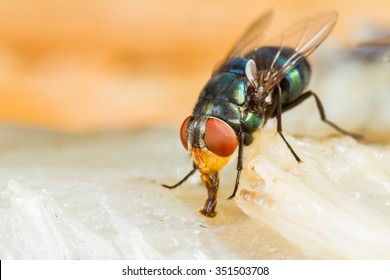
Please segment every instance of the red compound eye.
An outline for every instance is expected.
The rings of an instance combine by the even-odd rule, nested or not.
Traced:
[[[235,150],[237,146],[238,142],[237,137],[234,130],[228,124],[221,120],[216,118],[209,118],[206,124],[205,134],[204,139],[207,149],[219,156],[225,157],[231,155]]]
[[[187,139],[186,131],[187,131],[188,124],[192,116],[188,116],[184,121],[180,129],[180,137],[182,144],[186,150],[188,150]]]

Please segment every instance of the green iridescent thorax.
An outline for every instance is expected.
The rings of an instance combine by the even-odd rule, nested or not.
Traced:
[[[217,74],[211,78],[204,88],[194,109],[193,115],[194,117],[207,116],[211,116],[222,119],[232,127],[237,134],[241,130],[250,133],[257,129],[261,124],[261,118],[253,113],[249,113],[246,108],[247,102],[247,80],[245,76],[234,73],[227,72],[223,72]]]

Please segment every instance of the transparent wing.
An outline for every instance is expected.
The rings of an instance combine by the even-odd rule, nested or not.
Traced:
[[[247,53],[252,50],[258,47],[263,39],[270,24],[272,18],[273,12],[271,11],[267,11],[256,18],[246,31],[235,44],[226,57],[225,61],[226,61],[234,57],[243,57]]]
[[[218,63],[214,68],[212,72],[212,76],[215,75],[223,64],[231,59],[235,57],[244,57],[245,54],[259,46],[264,37],[269,26],[271,21],[273,12],[271,11],[267,11],[256,18],[253,22],[245,32],[234,45],[232,49],[228,53],[226,57]]]
[[[292,25],[285,30],[278,36],[266,42],[265,46],[271,46],[278,47],[278,50],[274,56],[262,57],[260,61],[255,61],[258,68],[257,84],[262,87],[264,91],[271,91],[295,65],[303,58],[305,58],[315,50],[331,32],[337,20],[337,14],[335,11],[331,11],[307,18]],[[282,51],[284,55],[283,62],[282,64],[278,59]]]

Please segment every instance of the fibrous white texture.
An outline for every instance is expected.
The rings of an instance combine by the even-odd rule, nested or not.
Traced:
[[[235,170],[234,162],[223,171],[216,218],[204,218],[199,212],[206,198],[206,191],[196,175],[176,190],[163,189],[159,183],[175,183],[191,169],[191,163],[180,143],[177,131],[163,129],[147,129],[138,131],[93,133],[80,135],[4,126],[0,127],[0,259],[283,259],[328,258],[345,259],[390,258],[390,149],[389,145],[390,125],[390,66],[386,63],[362,63],[351,60],[343,64],[333,51],[330,56],[323,55],[322,67],[316,76],[312,89],[320,95],[329,119],[345,128],[365,135],[365,141],[359,142],[347,136],[329,137],[333,130],[320,122],[314,100],[283,115],[283,127],[286,137],[303,161],[298,165],[275,131],[273,122],[256,134],[254,143],[245,150],[244,170],[239,191],[235,200],[227,200],[233,189]]]
[[[252,258],[298,258],[305,257],[271,229],[259,226],[236,207],[234,201],[226,201],[228,189],[222,191],[218,218],[214,219],[204,218],[198,211],[202,206],[206,193],[196,177],[187,184],[176,190],[169,190],[161,187],[160,183],[166,183],[178,167],[179,176],[184,174],[191,166],[182,148],[178,145],[176,133],[162,129],[82,135],[72,135],[12,127],[1,127],[0,132],[1,161],[0,174],[0,258],[5,259],[187,259]]]
[[[289,136],[290,144],[298,150],[303,163],[297,164],[279,137],[271,130],[264,130],[258,136],[256,142],[258,150],[253,152],[248,162],[248,167],[237,202],[244,212],[262,224],[271,227],[306,253],[318,258],[370,259],[374,258],[389,259],[390,255],[390,181],[390,146],[367,146],[347,137],[340,137],[321,140],[305,139],[295,140]]]

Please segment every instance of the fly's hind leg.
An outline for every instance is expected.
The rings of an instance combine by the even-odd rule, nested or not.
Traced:
[[[319,98],[315,93],[311,91],[308,91],[299,96],[299,97],[288,103],[283,104],[282,108],[282,112],[284,112],[298,105],[308,98],[312,96],[315,98],[316,104],[322,121],[323,121],[338,131],[343,134],[348,135],[356,139],[362,138],[362,135],[357,134],[349,132],[341,128],[337,125],[331,121],[327,120],[325,113],[324,108]]]

